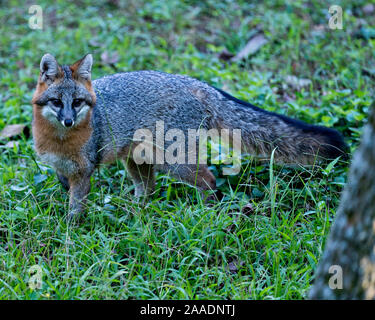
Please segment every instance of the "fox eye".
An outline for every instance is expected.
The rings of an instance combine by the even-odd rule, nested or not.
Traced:
[[[58,108],[62,108],[63,106],[63,104],[61,100],[57,99],[52,99],[50,100],[54,106]]]
[[[80,107],[80,106],[84,100],[82,99],[74,99],[72,105],[75,109],[76,108]]]

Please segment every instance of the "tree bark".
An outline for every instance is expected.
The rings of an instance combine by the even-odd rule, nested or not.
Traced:
[[[361,145],[355,153],[350,170],[347,184],[343,192],[340,204],[326,246],[315,275],[315,282],[309,293],[309,299],[375,299],[375,112],[373,104],[370,114],[369,122],[364,128]]]

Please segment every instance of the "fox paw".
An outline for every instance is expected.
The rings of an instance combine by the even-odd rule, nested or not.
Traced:
[[[80,221],[81,213],[79,211],[75,210],[70,210],[72,211],[69,211],[66,217],[67,223],[70,225],[78,225]]]

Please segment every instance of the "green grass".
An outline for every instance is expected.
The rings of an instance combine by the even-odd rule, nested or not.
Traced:
[[[7,148],[0,143],[0,299],[301,299],[306,297],[346,180],[347,164],[340,161],[330,166],[295,169],[246,161],[240,174],[233,177],[221,176],[220,165],[212,168],[223,196],[218,202],[204,203],[195,189],[160,175],[157,180],[157,192],[145,206],[135,201],[132,186],[122,165],[102,167],[94,175],[87,213],[83,222],[76,228],[69,228],[64,219],[69,200],[51,170],[36,159],[31,137],[22,137],[17,148]],[[61,62],[68,63],[75,61],[88,52],[93,53],[95,61],[93,78],[121,71],[152,69],[189,75],[226,89],[234,95],[264,108],[314,123],[336,128],[344,134],[352,151],[357,147],[374,88],[373,80],[361,70],[374,74],[375,61],[374,14],[365,16],[361,9],[367,1],[335,1],[344,8],[344,30],[327,30],[327,12],[330,4],[324,1],[266,1],[260,4],[243,1],[126,1],[118,7],[114,2],[81,0],[75,4],[64,1],[37,1],[44,8],[44,30],[28,29],[28,5],[20,1],[9,1],[0,8],[0,130],[8,124],[25,123],[30,127],[32,115],[30,102],[37,79],[40,57],[48,51]],[[219,53],[226,49],[235,55],[258,30],[262,30],[269,42],[246,61],[234,63],[219,59]],[[43,277],[42,289],[29,289],[30,267],[36,264],[42,268]],[[296,90],[284,83],[287,75],[311,79],[311,86]],[[100,58],[104,52],[117,55],[116,63],[110,64]],[[254,210],[241,210],[249,202]]]

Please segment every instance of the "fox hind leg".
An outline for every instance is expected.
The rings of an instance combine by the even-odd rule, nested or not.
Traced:
[[[159,169],[163,172],[171,175],[178,179],[186,182],[194,186],[198,187],[201,191],[210,190],[216,190],[216,181],[215,177],[209,169],[207,165],[202,164],[198,165],[194,164],[174,164],[172,165],[164,165]]]
[[[154,166],[150,164],[136,164],[133,159],[127,158],[124,162],[128,172],[135,186],[135,195],[137,198],[143,196],[147,196],[151,194],[154,190],[155,185],[155,181]]]

